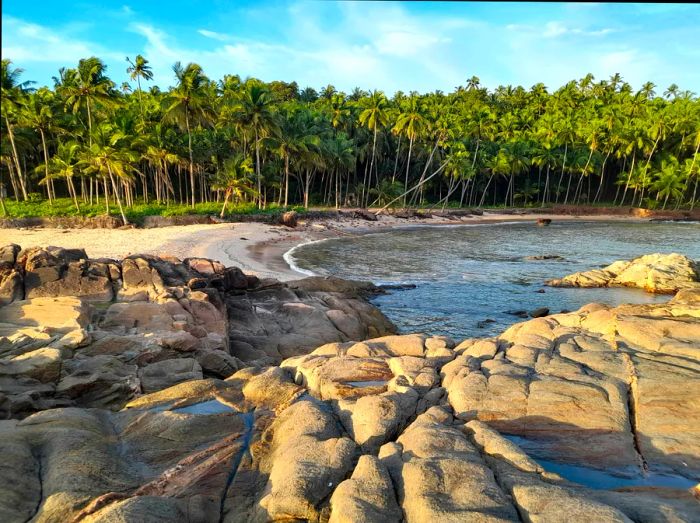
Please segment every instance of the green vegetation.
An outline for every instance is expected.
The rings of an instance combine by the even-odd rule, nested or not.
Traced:
[[[117,90],[102,61],[94,57],[81,60],[76,68],[61,68],[52,88],[33,89],[9,60],[2,60],[2,135],[0,165],[0,188],[8,193],[1,203],[11,216],[117,214],[125,222],[154,214],[254,212],[291,205],[340,207],[532,205],[543,206],[555,203],[627,205],[666,208],[695,207],[700,176],[700,102],[696,95],[672,85],[659,97],[650,82],[636,92],[617,75],[597,83],[591,74],[549,93],[542,83],[530,88],[501,86],[490,93],[473,77],[450,93],[396,93],[390,100],[382,91],[342,93],[330,85],[318,91],[279,81],[269,82],[229,75],[217,82],[208,79],[198,64],[174,64],[175,85],[167,91],[143,86],[153,78],[147,59],[137,55],[126,68],[135,87],[126,82]],[[33,201],[32,192],[41,191],[45,200]]]

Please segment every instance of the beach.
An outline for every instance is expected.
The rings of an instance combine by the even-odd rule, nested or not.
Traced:
[[[534,221],[541,218],[557,221],[646,221],[646,219],[627,216],[600,215],[588,216],[488,213],[448,219],[444,216],[404,219],[389,215],[379,215],[376,222],[359,219],[325,220],[300,220],[295,228],[256,222],[188,225],[143,229],[135,228],[119,229],[17,228],[0,229],[0,245],[14,243],[24,247],[53,245],[68,248],[84,248],[91,258],[118,258],[136,254],[168,255],[180,258],[203,257],[217,260],[228,266],[235,266],[250,274],[287,281],[307,276],[292,269],[284,258],[284,254],[297,245],[322,239],[363,233],[389,228],[435,225],[448,225]]]

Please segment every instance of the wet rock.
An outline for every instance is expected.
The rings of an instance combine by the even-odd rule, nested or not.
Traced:
[[[376,214],[370,211],[362,209],[357,210],[353,211],[353,217],[374,222],[378,221],[378,218]]]
[[[564,257],[563,257],[559,255],[554,255],[549,254],[545,255],[541,255],[527,256],[523,259],[533,261],[556,260],[564,260]]]
[[[549,308],[545,307],[541,307],[530,311],[528,313],[530,317],[534,318],[538,318],[543,317],[549,315]]]
[[[538,226],[547,226],[551,224],[552,220],[547,218],[538,218],[536,222]]]
[[[685,256],[676,253],[668,254],[656,254],[647,255],[628,261],[617,261],[605,268],[571,274],[560,279],[547,280],[546,285],[561,287],[600,287],[623,286],[640,288],[652,293],[671,294],[683,289],[695,289],[700,288],[700,270],[696,262]]]

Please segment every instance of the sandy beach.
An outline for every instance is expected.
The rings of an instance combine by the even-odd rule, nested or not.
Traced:
[[[380,229],[395,227],[409,227],[419,225],[450,225],[524,221],[534,222],[539,218],[546,218],[555,221],[647,221],[639,218],[616,216],[587,216],[485,213],[483,216],[470,216],[448,220],[444,217],[437,216],[423,219],[403,219],[381,214],[376,222],[357,219],[310,221],[301,220],[296,228],[260,223],[235,223],[188,225],[146,229],[70,229],[34,228],[0,229],[0,245],[15,243],[23,247],[54,245],[69,248],[85,248],[90,258],[111,257],[122,257],[134,254],[172,255],[179,258],[204,257],[217,260],[228,266],[239,266],[244,272],[263,277],[272,277],[286,281],[306,276],[289,267],[283,257],[284,253],[297,245],[319,239],[357,234]]]

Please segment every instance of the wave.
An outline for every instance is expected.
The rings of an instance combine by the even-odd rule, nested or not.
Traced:
[[[326,239],[314,240],[310,241],[301,243],[293,247],[287,251],[283,254],[283,258],[290,268],[295,271],[308,276],[318,276],[318,274],[310,270],[302,268],[297,264],[293,254],[297,250],[308,245],[313,244],[324,242],[333,238],[324,238]]]

